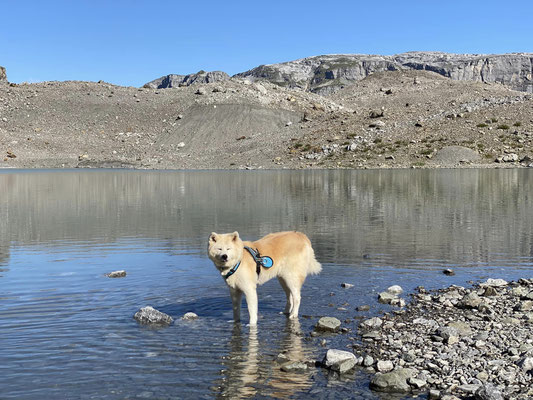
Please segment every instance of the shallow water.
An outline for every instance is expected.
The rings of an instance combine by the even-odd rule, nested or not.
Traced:
[[[265,171],[206,171],[197,172],[77,171],[1,171],[0,178],[0,397],[4,399],[70,398],[74,399],[177,398],[382,398],[368,390],[368,375],[362,370],[341,379],[316,368],[306,374],[282,373],[274,359],[281,352],[288,352],[292,358],[321,359],[325,352],[318,338],[308,337],[318,317],[327,315],[355,321],[344,325],[355,330],[358,319],[387,309],[376,303],[377,293],[396,283],[408,291],[421,284],[431,289],[490,277],[510,280],[533,275],[533,170]],[[281,314],[285,298],[277,282],[270,282],[259,289],[260,320],[257,332],[232,323],[231,303],[225,284],[205,255],[207,237],[211,231],[224,232],[238,230],[243,238],[252,240],[270,232],[291,229],[306,231],[324,268],[320,276],[308,278],[303,290],[300,323],[290,324]],[[151,305],[177,319],[169,328],[153,329],[138,325],[132,316],[140,307]],[[349,334],[327,337],[327,347],[344,348],[350,344]],[[117,269],[127,269],[127,278],[109,279],[103,274]],[[190,310],[200,315],[200,320],[183,322],[179,317]],[[372,306],[368,313],[358,313],[354,307],[365,303]],[[451,277],[441,274],[443,268],[454,268],[456,275]],[[357,285],[351,289],[341,289],[342,281]]]

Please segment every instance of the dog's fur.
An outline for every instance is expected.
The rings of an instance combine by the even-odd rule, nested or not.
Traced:
[[[254,242],[242,241],[239,236],[238,232],[223,234],[212,233],[209,238],[208,247],[208,255],[223,277],[240,261],[241,263],[236,272],[225,281],[229,287],[232,301],[234,318],[235,322],[240,321],[240,310],[242,294],[245,294],[248,307],[250,326],[257,325],[257,296],[256,287],[275,277],[277,277],[286,294],[287,301],[284,313],[292,319],[297,319],[301,299],[300,291],[307,275],[318,274],[322,269],[321,264],[316,261],[311,242],[305,234],[298,232],[286,232],[272,233]],[[258,277],[255,261],[244,246],[259,250],[260,255],[272,257],[274,264],[269,268],[262,268]]]

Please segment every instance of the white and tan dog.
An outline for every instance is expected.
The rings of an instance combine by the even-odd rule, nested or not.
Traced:
[[[208,255],[224,278],[229,288],[232,301],[234,318],[235,322],[240,321],[240,310],[242,294],[245,293],[249,314],[249,322],[252,326],[257,324],[257,315],[258,305],[256,287],[271,279],[277,277],[286,294],[287,301],[284,313],[292,319],[297,319],[301,298],[300,291],[307,275],[318,274],[322,269],[321,264],[316,261],[314,251],[308,238],[305,234],[298,232],[286,232],[272,233],[254,242],[242,241],[239,236],[238,232],[223,234],[212,233],[209,238],[208,247]],[[273,266],[269,268],[261,267],[259,275],[256,261],[244,246],[257,250],[261,255],[270,257],[273,261]]]

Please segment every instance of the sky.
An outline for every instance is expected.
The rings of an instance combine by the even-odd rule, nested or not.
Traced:
[[[516,52],[533,52],[533,0],[505,1],[479,0],[417,1],[300,0],[270,1],[180,1],[94,0],[48,1],[0,0],[0,65],[6,68],[8,80],[15,83],[63,80],[104,81],[119,85],[138,86],[167,74],[187,74],[199,71],[222,70],[231,75],[251,69],[262,64],[270,64],[323,54],[376,54],[389,55],[410,51],[440,51],[454,53],[494,54]]]

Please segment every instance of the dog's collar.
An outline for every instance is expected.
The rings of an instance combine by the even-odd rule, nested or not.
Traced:
[[[239,267],[241,263],[241,261],[239,261],[227,274],[223,276],[225,280],[226,280],[232,275],[236,272]]]

